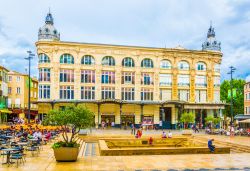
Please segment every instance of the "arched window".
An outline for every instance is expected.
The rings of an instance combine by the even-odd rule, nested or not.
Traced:
[[[127,57],[123,59],[122,62],[122,66],[127,67],[134,67],[135,65],[134,64],[134,60],[132,58],[128,57]]]
[[[81,64],[86,65],[93,65],[95,62],[94,58],[92,58],[94,57],[90,55],[86,55],[84,56],[83,56],[81,60]]]
[[[143,59],[141,63],[141,67],[148,68],[153,68],[154,67],[153,62],[151,59],[148,58],[144,58],[146,59]]]
[[[166,60],[162,60],[160,64],[160,68],[167,69],[171,69],[171,65],[170,61]]]
[[[39,56],[39,63],[50,63],[50,59],[47,55],[42,53],[42,54],[37,55]]]
[[[102,65],[111,66],[115,66],[115,61],[113,57],[111,56],[105,56],[102,60]]]
[[[206,69],[206,64],[203,62],[198,62],[196,65],[196,70],[199,71],[205,71]]]
[[[64,54],[62,55],[61,55],[60,59],[60,63],[63,64],[74,64],[74,57],[72,55],[68,54]]]
[[[189,70],[189,63],[185,61],[180,61],[178,64],[178,69],[181,70]]]

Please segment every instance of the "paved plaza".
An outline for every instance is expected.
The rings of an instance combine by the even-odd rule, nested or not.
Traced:
[[[54,158],[53,151],[51,148],[52,143],[43,146],[43,149],[37,157],[31,157],[31,153],[27,152],[26,163],[16,168],[15,165],[9,167],[0,165],[0,170],[9,171],[15,170],[17,171],[28,170],[43,171],[41,170],[76,171],[101,170],[105,171],[122,170],[126,171],[145,170],[173,170],[211,170],[250,170],[250,153],[243,153],[233,152],[230,154],[212,154],[178,155],[151,155],[129,156],[99,156],[98,147],[97,143],[92,144],[91,148],[88,147],[82,148],[79,154],[79,158],[77,162],[56,162]],[[195,137],[210,138],[215,138],[215,142],[220,141],[249,146],[250,150],[250,138],[246,137],[233,137],[204,135],[204,133],[195,134]],[[132,137],[129,130],[124,130],[116,129],[114,130],[93,130],[91,136],[94,137]],[[161,131],[144,131],[143,137],[147,137],[152,136],[157,137],[161,135]],[[174,136],[179,136],[182,131],[173,131]]]

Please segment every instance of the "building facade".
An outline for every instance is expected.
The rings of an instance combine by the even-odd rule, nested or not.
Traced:
[[[211,45],[208,50],[203,44],[203,50],[189,50],[181,47],[173,48],[161,48],[115,45],[83,43],[69,42],[61,41],[58,33],[54,27],[53,16],[49,13],[46,18],[44,29],[49,28],[53,30],[39,30],[38,42],[36,42],[37,52],[39,59],[38,67],[39,71],[39,91],[38,110],[41,115],[46,114],[52,109],[62,109],[68,105],[83,105],[87,107],[95,113],[95,122],[100,124],[103,121],[110,123],[114,121],[117,126],[131,122],[137,124],[143,123],[148,124],[158,124],[161,119],[165,128],[175,128],[178,121],[183,112],[192,112],[196,114],[196,123],[204,123],[204,118],[208,115],[212,115],[219,116],[220,110],[224,108],[224,104],[220,102],[220,65],[222,57],[222,52],[211,49],[211,46],[219,46],[221,44]],[[214,30],[210,26],[207,37],[215,36]]]
[[[24,118],[28,113],[28,103],[29,83],[29,78],[27,74],[23,74],[15,71],[11,71],[9,72],[8,73],[8,107],[9,109],[12,113],[11,117],[17,117]],[[35,119],[35,115],[36,117],[38,113],[38,105],[33,103],[38,101],[38,80],[34,78],[31,78],[30,83],[30,97],[31,102],[30,106],[31,112],[31,118]]]
[[[250,115],[250,82],[247,82],[244,87],[244,114]]]
[[[7,118],[7,114],[9,113],[7,106],[8,105],[7,102],[8,91],[7,80],[7,75],[9,70],[2,66],[0,66],[0,123],[5,122],[6,122]]]

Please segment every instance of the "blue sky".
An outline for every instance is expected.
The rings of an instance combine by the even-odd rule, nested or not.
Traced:
[[[72,0],[68,1],[64,0],[26,0],[24,1],[16,0],[10,1],[2,1],[0,7],[0,64],[5,66],[10,69],[24,72],[28,62],[23,59],[27,56],[26,50],[31,50],[35,52],[35,48],[34,44],[37,40],[38,28],[44,25],[44,19],[50,7],[55,21],[55,26],[61,34],[61,40],[68,41],[130,45],[162,47],[167,47],[172,48],[180,45],[188,49],[201,49],[201,44],[205,41],[207,30],[212,19],[216,34],[217,41],[221,41],[222,45],[223,58],[221,69],[222,79],[228,79],[229,75],[227,73],[231,64],[237,68],[234,76],[245,79],[250,73],[250,1],[246,0],[141,0],[128,0],[124,1],[110,0]],[[32,60],[32,71],[33,75],[37,75],[37,59]]]

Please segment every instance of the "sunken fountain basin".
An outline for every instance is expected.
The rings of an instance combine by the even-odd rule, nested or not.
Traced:
[[[99,145],[100,155],[103,156],[115,156],[136,155],[167,155],[188,154],[226,154],[230,153],[230,149],[231,148],[227,147],[216,146],[215,151],[214,153],[211,153],[209,149],[208,148],[206,143],[199,142],[194,140],[190,138],[182,137],[174,138],[165,138],[167,139],[156,138],[153,140],[153,144],[151,146],[148,142],[148,139],[110,139],[100,140],[98,141]]]

